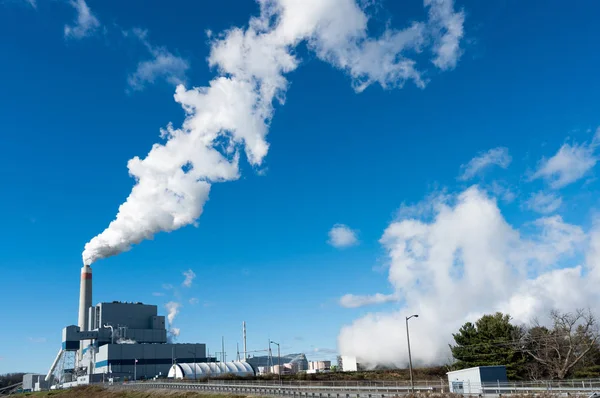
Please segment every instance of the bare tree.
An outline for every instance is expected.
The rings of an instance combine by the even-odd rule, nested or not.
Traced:
[[[536,321],[524,336],[522,348],[536,362],[552,377],[563,379],[597,344],[599,337],[597,321],[590,311],[579,309],[572,313],[560,313],[554,310],[550,314],[553,324],[552,330],[542,326]],[[537,373],[542,369],[536,369]]]

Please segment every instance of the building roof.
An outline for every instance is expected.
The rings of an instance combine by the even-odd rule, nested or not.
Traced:
[[[486,368],[504,368],[507,366],[503,365],[490,365],[486,366],[481,366],[466,368],[453,371],[446,372],[446,374],[458,373],[475,369]]]

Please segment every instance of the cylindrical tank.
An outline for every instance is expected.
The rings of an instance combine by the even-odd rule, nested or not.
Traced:
[[[88,331],[88,310],[92,303],[92,268],[88,265],[84,265],[81,269],[80,290],[78,324],[80,331]],[[85,343],[81,341],[79,357],[81,358],[82,354],[82,348]]]

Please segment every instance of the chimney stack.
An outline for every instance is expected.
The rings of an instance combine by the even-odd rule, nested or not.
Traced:
[[[92,305],[92,268],[88,265],[84,265],[81,269],[80,291],[78,325],[81,331],[87,331],[89,323],[88,316],[88,310]],[[80,344],[80,358],[81,358],[83,350],[81,349],[84,343],[83,340]]]

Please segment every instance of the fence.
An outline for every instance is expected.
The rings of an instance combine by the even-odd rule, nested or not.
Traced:
[[[195,390],[226,393],[240,393],[260,395],[283,395],[301,398],[383,398],[406,394],[410,392],[410,381],[291,381],[287,380],[277,381],[209,380],[162,380],[160,381],[131,382],[114,387],[133,389],[148,389],[153,388]],[[519,394],[537,394],[544,393],[576,395],[589,395],[593,392],[600,391],[600,379],[586,379],[584,380],[559,380],[498,383],[471,383],[465,382],[461,391],[454,391],[460,394],[493,396]],[[448,382],[444,380],[427,380],[414,382],[416,392],[449,392]]]

